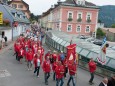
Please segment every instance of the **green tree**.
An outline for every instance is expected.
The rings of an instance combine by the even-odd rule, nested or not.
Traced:
[[[115,24],[111,24],[113,25],[110,27],[115,28]]]
[[[106,35],[102,30],[103,29],[99,28],[97,30],[96,36],[97,34],[97,38],[100,38]]]

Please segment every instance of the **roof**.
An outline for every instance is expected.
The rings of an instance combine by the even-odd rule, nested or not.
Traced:
[[[14,21],[16,21],[24,23],[30,23],[30,22],[27,18],[26,16],[25,18],[25,14],[20,10],[18,10],[7,5],[3,5],[3,6],[9,14],[10,16],[11,14],[11,18],[12,17]],[[17,15],[21,15],[23,17],[19,18],[19,16],[16,16],[16,18],[13,14],[13,13],[17,13]]]

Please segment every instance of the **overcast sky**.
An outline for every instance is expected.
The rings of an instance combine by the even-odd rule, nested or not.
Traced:
[[[51,5],[55,4],[55,2],[56,4],[58,0],[23,0],[28,3],[30,7],[30,11],[36,15],[40,15],[51,7]],[[115,5],[115,0],[85,0],[93,3],[94,3],[94,4],[102,6],[103,5]],[[66,0],[62,0],[60,1],[64,1]]]

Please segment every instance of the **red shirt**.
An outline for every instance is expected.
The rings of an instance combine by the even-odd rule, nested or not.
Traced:
[[[96,63],[93,61],[91,61],[87,64],[89,65],[89,69],[91,73],[95,72],[96,68]]]
[[[24,50],[22,49],[21,48],[18,56],[24,56],[25,54]]]
[[[50,61],[46,61],[46,59],[43,63],[43,71],[46,72],[50,72],[51,68],[50,67]]]
[[[49,52],[45,54],[45,58],[43,59],[46,59],[48,55],[50,58],[51,56],[51,54]]]
[[[73,65],[71,63],[68,67],[70,76],[71,75],[75,75],[76,71],[76,65],[75,64]]]
[[[30,51],[28,52],[27,53],[27,59],[28,61],[32,61],[33,59],[34,54],[32,53],[34,52]]]
[[[57,61],[56,63],[55,61],[52,66],[52,69],[55,73],[56,68],[58,65]]]
[[[58,60],[58,55],[56,54],[52,54],[52,58],[56,61],[57,58]]]
[[[63,78],[64,76],[64,66],[62,65],[58,65],[55,70],[56,74],[56,78],[59,79]]]

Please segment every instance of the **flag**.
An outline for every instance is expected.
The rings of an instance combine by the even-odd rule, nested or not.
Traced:
[[[106,37],[103,39],[102,46],[100,48],[100,53],[99,53],[97,58],[98,62],[102,64],[103,65],[107,64],[106,63],[106,47],[107,49],[106,44],[107,44]]]
[[[72,44],[68,46],[67,47],[67,57],[68,63],[72,63],[75,62],[76,58],[76,44]]]

